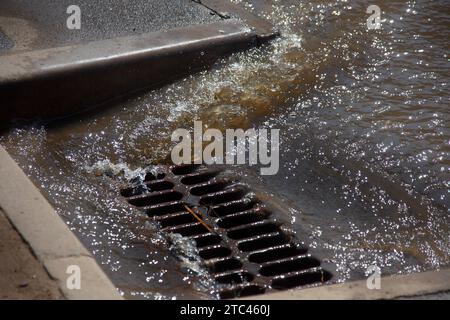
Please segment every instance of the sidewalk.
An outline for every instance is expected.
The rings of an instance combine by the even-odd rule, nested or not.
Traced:
[[[23,240],[7,219],[0,207],[0,295],[0,299],[61,299],[63,298],[59,289],[56,281],[51,279],[41,263],[36,258],[32,253],[29,247]]]
[[[207,24],[222,21],[218,15],[212,15],[210,10],[199,4],[189,0],[111,0],[113,1],[83,0],[74,1],[68,0],[1,0],[0,5],[0,28],[6,34],[11,33],[10,39],[16,44],[21,44],[20,49],[34,50],[50,48],[128,36],[135,36],[146,33],[203,24]],[[66,22],[69,16],[66,11],[69,6],[74,4],[78,5],[81,11],[81,30],[71,30],[66,27]],[[2,46],[6,48],[6,40],[0,34],[0,55]],[[12,20],[16,23],[11,25]]]

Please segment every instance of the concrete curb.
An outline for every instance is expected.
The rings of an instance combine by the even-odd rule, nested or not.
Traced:
[[[0,205],[7,217],[28,244],[35,255],[44,266],[50,276],[58,281],[60,289],[67,299],[123,299],[115,287],[98,265],[93,257],[70,230],[39,191],[4,149],[0,145],[0,201]],[[67,278],[71,276],[65,272],[70,265],[79,265],[81,272],[81,289],[69,290],[66,285]]]
[[[0,106],[1,125],[14,118],[57,118],[80,112],[142,89],[157,87],[210,66],[220,57],[255,45],[257,35],[239,22],[230,21],[158,32],[137,36],[98,41],[75,45],[0,56]]]
[[[257,28],[250,28],[242,21],[235,19],[228,19],[221,22],[156,32],[135,36],[104,40],[69,46],[38,50],[0,56],[0,126],[8,126],[12,119],[30,119],[38,117],[45,119],[57,118],[77,113],[144,89],[155,88],[185,76],[211,67],[220,58],[256,46],[270,38],[267,31],[260,35]]]
[[[438,271],[430,271],[406,275],[398,275],[386,276],[381,278],[381,286],[380,290],[374,289],[371,290],[367,288],[367,282],[363,280],[323,286],[308,288],[300,290],[289,290],[289,291],[250,297],[246,299],[269,300],[366,300],[395,299],[407,297],[419,297],[423,295],[435,294],[450,291],[450,268]]]

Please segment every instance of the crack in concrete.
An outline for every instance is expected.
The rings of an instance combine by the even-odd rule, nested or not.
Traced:
[[[200,0],[191,0],[191,1],[200,5],[207,9],[218,16],[223,19],[229,19],[231,18],[229,14],[227,13],[220,12],[213,8],[201,2],[203,1]]]

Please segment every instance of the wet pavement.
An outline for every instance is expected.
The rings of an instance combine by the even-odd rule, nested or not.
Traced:
[[[118,197],[118,189],[128,179],[142,173],[146,165],[167,163],[171,148],[170,135],[175,128],[192,128],[193,120],[199,119],[209,126],[221,129],[238,127],[277,128],[281,130],[281,169],[275,177],[260,177],[258,168],[230,167],[232,173],[288,210],[284,222],[295,235],[309,244],[323,260],[335,264],[337,271],[336,281],[363,279],[369,266],[378,265],[384,274],[408,273],[435,269],[450,265],[450,218],[449,214],[450,154],[449,110],[448,17],[445,13],[446,1],[436,1],[431,4],[399,1],[380,2],[384,13],[381,30],[368,32],[365,23],[367,18],[365,1],[302,2],[286,0],[282,1],[235,1],[267,18],[282,30],[282,37],[269,45],[236,55],[217,64],[213,70],[195,75],[160,89],[114,105],[100,113],[95,113],[51,127],[18,128],[1,137],[0,141],[54,205],[72,229],[95,255],[118,287],[128,297],[158,299],[209,298],[208,282],[179,262],[176,253],[168,249],[164,238],[145,223],[145,218]]]

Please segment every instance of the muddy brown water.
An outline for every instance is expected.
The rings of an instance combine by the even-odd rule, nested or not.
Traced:
[[[449,61],[450,15],[447,1],[377,1],[382,10],[381,30],[366,30],[367,1],[235,1],[272,21],[282,32],[282,36],[267,46],[236,55],[221,62],[212,70],[195,75],[163,88],[117,104],[106,110],[56,125],[17,128],[2,136],[0,141],[38,186],[71,228],[94,254],[103,268],[126,297],[160,299],[211,298],[208,275],[190,270],[166,244],[166,240],[145,223],[145,217],[118,198],[118,189],[127,179],[140,173],[139,168],[158,163],[166,163],[171,149],[170,135],[175,128],[192,128],[194,118],[203,120],[205,125],[221,129],[237,127],[277,128],[281,130],[280,172],[274,177],[260,177],[258,167],[233,166],[229,169],[251,186],[276,202],[288,212],[284,218],[286,226],[318,252],[322,259],[336,265],[336,282],[364,278],[367,267],[378,265],[384,274],[407,273],[439,268],[450,264],[450,218],[449,214],[450,158]]]

